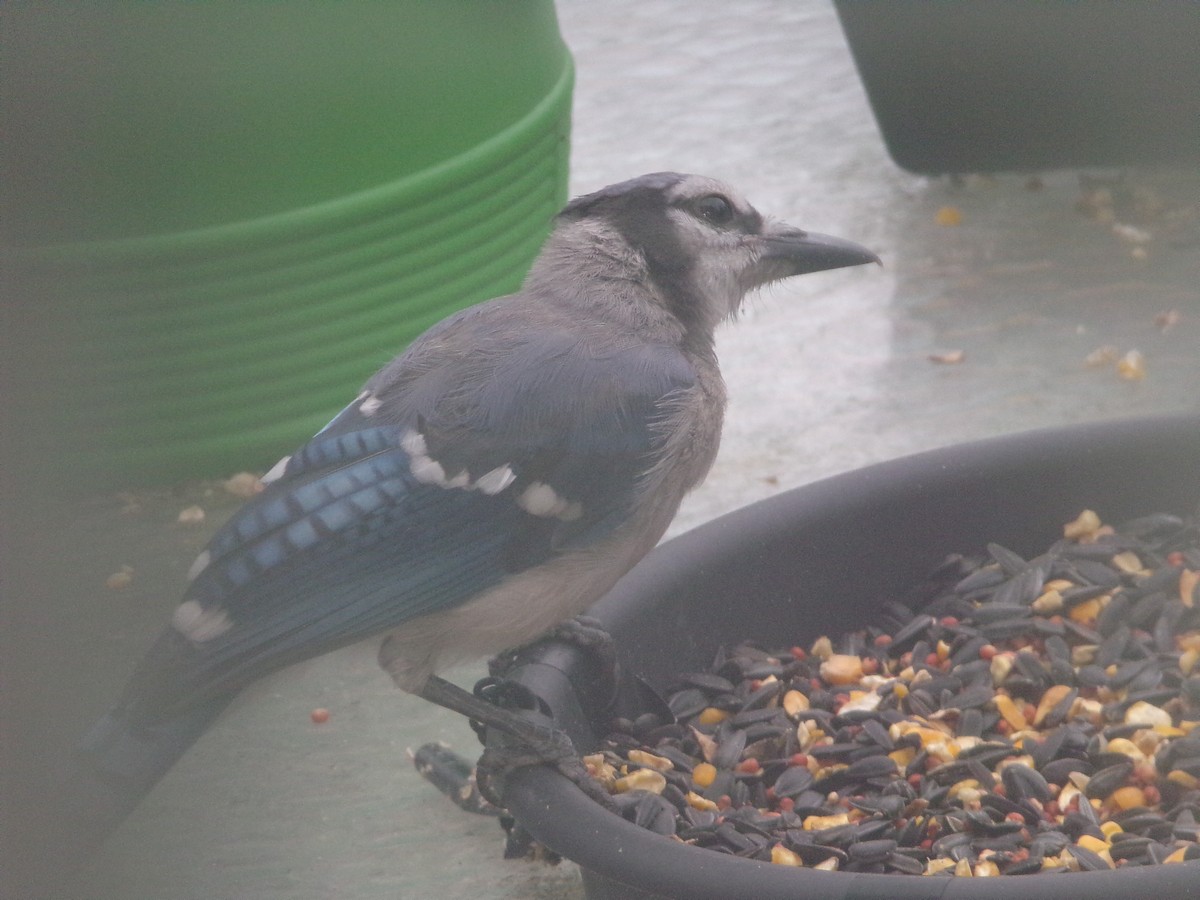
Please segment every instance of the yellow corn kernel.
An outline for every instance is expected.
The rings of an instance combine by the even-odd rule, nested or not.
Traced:
[[[823,766],[818,766],[813,772],[814,778],[820,780],[828,777],[833,774],[844,771],[849,768],[849,764],[839,763]]]
[[[1056,684],[1045,690],[1037,707],[1033,722],[1034,726],[1040,726],[1052,709],[1070,693],[1072,689],[1070,685]]]
[[[803,829],[807,831],[821,830],[827,828],[850,824],[849,815],[846,813],[839,813],[826,816],[812,815],[805,818],[802,824]]]
[[[1088,834],[1084,834],[1076,841],[1077,845],[1093,852],[1100,853],[1108,850],[1109,846],[1108,842]]]
[[[1065,807],[1071,797],[1085,790],[1091,777],[1081,772],[1070,772],[1067,777],[1068,779],[1067,783],[1063,785],[1060,795],[1059,802],[1060,808]],[[1067,797],[1064,801],[1063,797]],[[1069,791],[1073,793],[1068,794]]]
[[[1181,573],[1179,585],[1179,594],[1181,602],[1186,607],[1191,609],[1194,605],[1197,585],[1200,584],[1200,571],[1195,571],[1185,568]]]
[[[774,864],[798,867],[802,867],[803,863],[798,855],[780,844],[775,844],[771,850],[771,862]]]
[[[983,742],[983,738],[971,735],[962,735],[955,740],[955,744],[959,747],[960,752],[974,747]]]
[[[641,749],[631,749],[627,755],[629,761],[654,770],[660,772],[665,772],[670,771],[673,767],[673,763],[668,759]]]
[[[1009,757],[997,764],[996,771],[1001,772],[1010,765],[1023,765],[1032,768],[1038,768],[1031,755],[1024,754],[1019,756]]]
[[[995,707],[1007,723],[1015,730],[1021,730],[1026,728],[1028,724],[1023,712],[1007,694],[997,694],[994,700]]]
[[[636,789],[649,791],[653,793],[660,794],[666,786],[666,780],[662,774],[650,769],[638,769],[615,780],[613,788],[616,793],[624,793]]]
[[[1180,785],[1186,789],[1191,790],[1200,786],[1200,779],[1190,773],[1183,770],[1176,769],[1170,771],[1167,775],[1167,780]]]
[[[1071,648],[1071,664],[1077,668],[1093,663],[1096,657],[1098,645],[1094,644],[1080,644]]]
[[[1136,574],[1142,571],[1143,567],[1141,560],[1134,551],[1124,551],[1113,556],[1111,561],[1114,567],[1123,572],[1129,574]]]
[[[1179,664],[1181,672],[1185,675],[1190,675],[1195,668],[1198,660],[1200,660],[1200,651],[1194,649],[1190,649],[1183,652],[1180,657]]]
[[[980,785],[978,780],[973,778],[968,778],[955,783],[951,786],[948,792],[949,799],[957,799],[962,791],[970,789],[978,789]]]
[[[808,696],[797,690],[790,690],[784,695],[782,703],[785,711],[789,716],[795,717],[800,713],[809,710],[811,705]]]
[[[616,769],[611,764],[607,762],[603,754],[598,753],[584,756],[582,760],[590,776],[611,792],[617,777]]]
[[[693,768],[692,779],[694,784],[701,788],[707,788],[714,782],[717,772],[716,767],[709,763],[705,762],[697,765]]]
[[[976,788],[966,788],[960,792],[957,798],[965,810],[976,810],[980,808],[981,801],[985,793],[982,789]]]
[[[596,753],[583,756],[581,760],[585,765],[591,767],[593,766],[598,767],[605,764],[605,758],[603,753]]]
[[[925,875],[934,875],[956,866],[956,862],[950,858],[934,858],[927,861]]]
[[[838,871],[838,861],[836,857],[831,856],[811,868],[824,871]]]
[[[1111,840],[1114,835],[1123,832],[1123,829],[1116,821],[1109,820],[1102,823],[1099,827],[1102,833],[1104,833],[1107,839]]]
[[[1008,677],[1014,664],[1013,660],[1016,655],[1011,652],[1003,652],[995,655],[990,662],[990,674],[995,685],[999,685]]]
[[[1069,610],[1068,616],[1071,620],[1081,624],[1095,621],[1103,607],[1100,596],[1085,601],[1076,605]]]
[[[728,711],[719,709],[714,707],[706,707],[699,715],[697,720],[700,724],[707,725],[716,725],[728,718],[730,714]]]
[[[981,877],[1000,876],[1000,871],[998,865],[993,861],[989,859],[980,861],[974,866],[973,875],[977,877]]]
[[[893,694],[897,699],[902,700],[909,695],[909,687],[901,682],[897,681],[893,687]]]
[[[703,811],[717,811],[718,807],[716,803],[690,790],[686,796],[688,803],[692,808]]]
[[[1043,616],[1050,615],[1058,612],[1063,608],[1064,602],[1062,595],[1058,589],[1048,589],[1035,599],[1031,605],[1033,611]]]
[[[903,770],[912,762],[916,755],[916,748],[908,747],[902,747],[887,754],[897,765],[898,769]]]
[[[713,759],[717,750],[717,745],[715,740],[711,736],[693,726],[691,728],[692,736],[697,743],[705,760],[709,761]]]
[[[963,858],[958,860],[954,867],[954,875],[958,877],[970,877],[974,875],[969,859]]]
[[[1170,713],[1163,709],[1145,701],[1137,701],[1129,706],[1125,715],[1125,723],[1130,724],[1143,724],[1151,726],[1172,726],[1172,717]]]
[[[862,660],[858,656],[843,654],[832,654],[820,664],[820,676],[831,685],[845,685],[858,683],[863,676]]]
[[[844,715],[849,712],[856,711],[872,711],[877,709],[882,699],[881,695],[872,690],[851,690],[847,700],[839,709],[840,713]]]
[[[1072,704],[1069,719],[1082,718],[1094,725],[1100,726],[1104,722],[1103,705],[1100,701],[1080,697]]]
[[[1169,855],[1162,861],[1165,863],[1181,863],[1185,861],[1185,856],[1188,848],[1186,845],[1180,847]]]
[[[1181,651],[1188,650],[1195,650],[1200,651],[1200,630],[1194,629],[1181,634],[1176,637],[1176,645]]]
[[[1063,530],[1064,537],[1069,540],[1075,540],[1094,533],[1102,524],[1100,517],[1095,511],[1085,508],[1076,519],[1064,525]]]
[[[825,660],[834,654],[831,640],[826,636],[820,636],[813,644],[810,650],[810,655],[820,659]]]
[[[1132,741],[1127,738],[1115,738],[1108,742],[1106,752],[1117,752],[1131,757],[1136,761],[1141,761],[1144,755],[1140,748]]]
[[[830,743],[824,740],[826,736],[823,730],[802,720],[797,726],[796,733],[801,750],[806,752],[819,742]]]
[[[1135,732],[1132,739],[1139,751],[1147,757],[1154,755],[1165,736],[1159,733],[1160,725],[1150,729],[1143,729]],[[1174,726],[1166,726],[1172,728]]]

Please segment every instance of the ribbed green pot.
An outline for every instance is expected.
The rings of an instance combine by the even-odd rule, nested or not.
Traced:
[[[24,436],[20,449],[29,463],[93,486],[145,484],[265,465],[310,435],[353,394],[363,380],[425,328],[457,308],[516,288],[565,198],[573,67],[559,34],[552,2],[393,2],[183,4],[11,5],[3,12],[5,116],[15,136],[4,206],[3,251],[11,287],[5,339],[15,375],[8,391]]]

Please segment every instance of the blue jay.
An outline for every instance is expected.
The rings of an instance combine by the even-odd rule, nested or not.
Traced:
[[[737,311],[748,290],[794,275],[879,261],[860,245],[767,220],[727,185],[699,175],[649,174],[578,198],[566,205],[520,291],[467,309],[434,326],[376,375],[327,426],[265,476],[266,489],[222,527],[190,568],[189,585],[170,622],[136,669],[116,706],[87,733],[76,753],[72,791],[102,812],[84,816],[98,841],[128,813],[244,686],[268,671],[388,631],[379,660],[399,686],[534,746],[534,758],[562,761],[570,745],[435,675],[448,664],[520,646],[587,608],[659,541],[685,494],[703,480],[717,452],[726,397],[714,350],[714,328]]]

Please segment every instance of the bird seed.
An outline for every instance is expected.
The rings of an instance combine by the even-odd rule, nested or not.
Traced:
[[[951,556],[931,575],[920,604],[886,603],[873,627],[835,638],[823,636],[810,646],[766,649],[747,643],[719,652],[710,672],[681,674],[665,702],[672,715],[618,719],[600,751],[584,758],[590,772],[616,793],[623,816],[663,835],[718,852],[787,865],[833,870],[949,877],[1087,871],[1200,861],[1200,527],[1196,520],[1156,513],[1112,529],[1087,510],[1064,527],[1064,538],[1033,560],[993,543],[980,556]]]

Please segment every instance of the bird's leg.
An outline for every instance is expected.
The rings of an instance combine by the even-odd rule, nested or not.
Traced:
[[[590,776],[566,733],[550,725],[538,723],[461,688],[437,676],[431,676],[418,693],[422,698],[458,713],[509,738],[499,746],[488,746],[477,765],[477,782],[481,793],[490,802],[501,806],[502,783],[505,776],[514,769],[527,765],[546,764],[552,765],[590,796],[607,807],[612,807],[612,801],[601,785]]]

